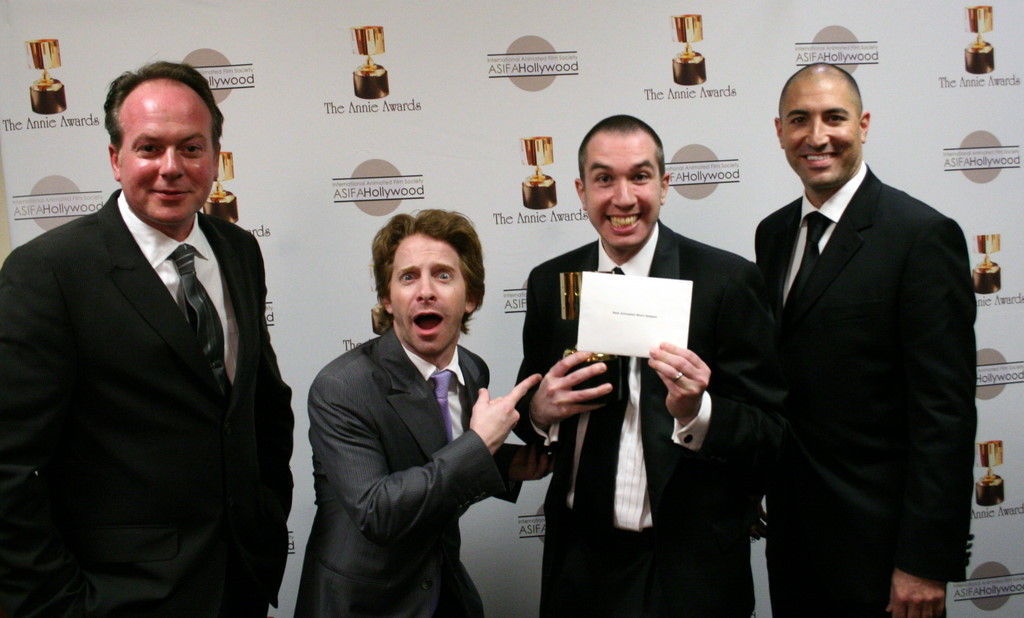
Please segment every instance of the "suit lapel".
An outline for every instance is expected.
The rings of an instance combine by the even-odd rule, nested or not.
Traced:
[[[787,206],[785,214],[781,220],[781,225],[767,231],[767,240],[769,244],[763,252],[768,261],[765,265],[763,271],[766,277],[766,285],[772,296],[772,306],[776,315],[780,315],[784,302],[785,283],[788,273],[790,258],[799,233],[801,206],[802,200],[798,199]]]
[[[98,214],[102,236],[112,262],[111,279],[127,300],[150,326],[181,359],[200,380],[219,394],[220,389],[204,356],[198,341],[183,314],[159,277],[145,258],[121,217],[117,202],[119,191],[114,193]]]
[[[481,368],[473,361],[469,354],[466,353],[464,348],[460,350],[459,359],[459,365],[466,383],[467,401],[471,409],[464,412],[470,412],[477,399],[477,392],[482,386]],[[467,425],[464,429],[468,429]]]
[[[440,416],[440,409],[427,382],[422,377],[410,360],[392,328],[380,337],[377,361],[391,379],[391,389],[387,397],[388,402],[407,428],[426,459],[447,443],[443,422]]]
[[[219,270],[231,302],[238,333],[237,350],[232,392],[232,401],[240,393],[245,392],[244,382],[254,378],[246,369],[258,366],[253,355],[257,354],[260,325],[254,321],[255,317],[263,314],[262,308],[253,307],[254,300],[260,298],[251,281],[246,277],[242,267],[242,258],[220,231],[213,226],[205,215],[200,214],[197,219],[200,226],[216,255]]]
[[[799,321],[816,302],[838,276],[852,257],[860,248],[864,241],[862,232],[872,226],[881,184],[869,170],[864,180],[849,203],[816,264],[802,291],[797,297],[790,299],[783,314],[783,323],[787,327]]]
[[[571,477],[572,465],[572,455],[575,451],[579,421],[579,415],[574,415],[560,424],[558,451],[567,455],[555,458],[555,479],[551,482],[558,482],[568,488]],[[578,265],[571,265],[567,270],[576,269],[581,272],[597,271],[599,260],[600,240],[588,245],[582,255]],[[556,278],[549,292],[552,298],[557,298],[560,293],[559,282]],[[572,323],[572,339],[567,345],[575,346],[578,329],[578,321]],[[562,317],[556,311],[551,318],[560,322]]]
[[[637,359],[640,369],[641,394],[640,405],[641,434],[652,511],[656,511],[665,487],[681,456],[681,448],[670,440],[673,428],[673,419],[665,408],[666,388],[653,370],[649,367],[646,359]],[[680,237],[671,230],[659,222],[659,236],[649,275],[653,277],[679,279],[697,280],[696,275],[687,271],[688,265],[682,250]],[[695,289],[694,296],[699,292]]]

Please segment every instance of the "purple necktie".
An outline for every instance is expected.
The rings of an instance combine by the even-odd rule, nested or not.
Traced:
[[[454,373],[450,370],[445,370],[434,373],[430,378],[434,383],[434,392],[441,411],[442,419],[444,424],[447,441],[451,442],[453,435],[452,421],[450,413],[448,400],[449,386]]]

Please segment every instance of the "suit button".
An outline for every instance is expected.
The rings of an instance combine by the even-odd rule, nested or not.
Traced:
[[[428,590],[432,588],[433,584],[433,580],[430,578],[426,578],[420,582],[420,587],[424,590]]]

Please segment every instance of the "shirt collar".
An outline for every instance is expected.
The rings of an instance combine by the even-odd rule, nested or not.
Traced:
[[[118,198],[118,207],[122,218],[145,257],[152,267],[156,268],[170,257],[171,253],[181,244],[191,244],[197,251],[197,256],[201,259],[210,259],[213,255],[211,245],[198,224],[198,218],[194,219],[189,236],[181,242],[171,238],[165,234],[142,221],[130,208],[122,191]]]
[[[448,366],[443,368],[438,368],[431,363],[423,359],[402,344],[403,349],[417,370],[425,380],[429,380],[434,373],[447,369],[452,371],[460,385],[465,385],[465,383],[459,361],[459,354],[458,347],[456,346],[452,359]]]
[[[802,220],[808,213],[816,211],[821,213],[832,222],[838,222],[854,195],[866,176],[867,170],[866,164],[862,161],[858,172],[818,208],[811,204],[804,193],[802,200],[801,216]]]
[[[603,244],[599,239],[598,271],[607,272],[618,266],[626,275],[635,276],[649,276],[650,270],[658,240],[660,224],[656,222],[651,234],[642,248],[630,259],[622,264],[616,264],[604,249]]]

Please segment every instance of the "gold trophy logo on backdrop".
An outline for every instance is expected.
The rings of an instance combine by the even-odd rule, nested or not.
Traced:
[[[541,165],[549,165],[554,162],[552,137],[537,137],[521,138],[520,141],[523,164],[535,167],[535,173],[522,182],[522,195],[524,207],[535,210],[540,210],[552,208],[557,204],[556,183],[554,179],[544,174]]]
[[[610,354],[594,352],[586,360],[573,368],[569,373],[595,363],[604,362],[607,366],[606,372],[588,379],[576,386],[574,390],[593,388],[607,382],[612,384],[613,389],[609,394],[586,402],[605,405],[623,400],[626,395],[626,386],[628,378],[628,358]],[[561,303],[561,319],[569,321],[578,321],[579,317],[583,272],[559,272]],[[564,351],[563,358],[578,351],[575,346]]]
[[[235,223],[238,221],[238,208],[236,195],[222,188],[221,182],[234,179],[233,152],[222,151],[219,156],[218,167],[218,176],[214,187],[204,207],[204,213]]]
[[[355,96],[362,99],[377,99],[387,97],[389,92],[388,72],[384,67],[375,63],[372,56],[385,53],[385,43],[382,26],[377,26],[351,27],[353,46],[353,53],[366,57],[365,63],[356,69],[353,74],[354,90]]]
[[[675,42],[685,43],[685,50],[675,57],[672,62],[674,82],[681,85],[697,85],[705,82],[707,78],[705,60],[703,56],[692,49],[691,44],[703,40],[702,31],[702,15],[672,15],[674,28]]]
[[[975,491],[976,503],[981,506],[991,506],[1002,503],[1004,499],[1004,483],[1002,478],[994,474],[991,467],[1003,464],[1003,444],[1001,440],[977,443],[978,453],[976,467],[987,467],[987,473],[975,485]]]
[[[49,75],[48,70],[62,66],[58,39],[40,39],[25,41],[30,68],[42,70],[42,76],[30,86],[31,105],[33,112],[40,114],[55,114],[65,111],[67,107],[64,85],[58,80]]]
[[[994,68],[994,48],[982,38],[982,34],[993,30],[993,15],[991,6],[974,6],[965,8],[966,26],[967,31],[976,34],[976,39],[965,50],[965,68],[967,72],[974,74],[982,74],[992,72]]]
[[[973,277],[975,292],[979,294],[990,294],[1001,290],[1001,269],[999,265],[991,261],[990,254],[1000,251],[1000,234],[993,234],[989,235],[976,235],[976,252],[984,255],[984,260],[973,269]]]

